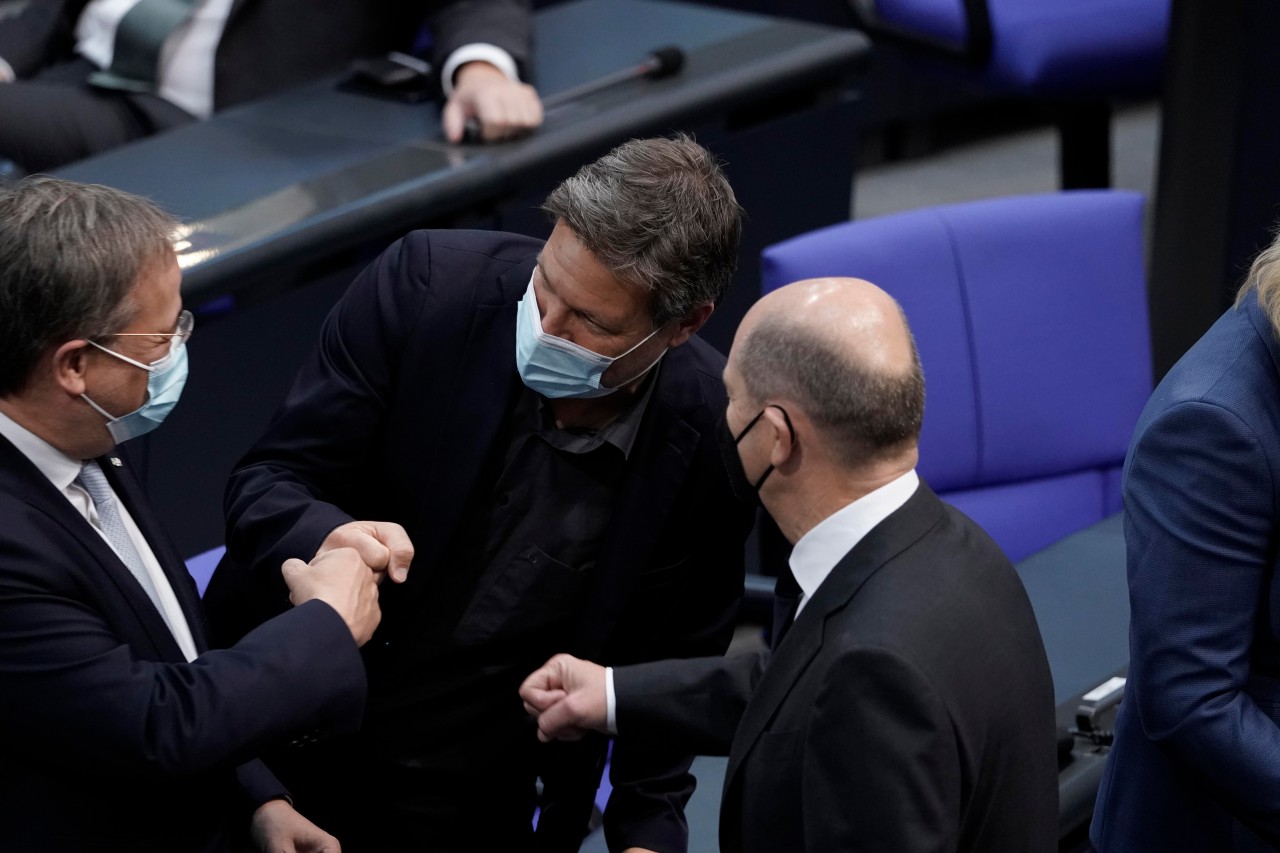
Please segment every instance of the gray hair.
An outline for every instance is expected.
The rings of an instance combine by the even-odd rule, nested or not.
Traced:
[[[912,364],[901,376],[870,369],[849,354],[848,348],[815,334],[813,328],[786,317],[765,316],[738,344],[738,363],[745,390],[757,402],[795,401],[823,434],[839,461],[850,468],[891,457],[917,443],[924,413],[925,392],[923,372],[914,339],[909,336]]]
[[[145,199],[105,186],[81,184],[46,176],[34,176],[0,188],[0,397],[23,390],[42,354],[49,348],[77,338],[97,339],[126,327],[137,312],[130,293],[145,269],[171,255],[175,221]]]
[[[699,303],[720,303],[735,272],[741,229],[741,210],[715,156],[684,134],[671,138],[631,140],[580,170],[551,193],[542,208],[567,226],[596,259],[625,284],[650,291],[654,325],[687,316]]]
[[[1268,318],[1274,334],[1280,338],[1280,228],[1271,244],[1254,259],[1245,282],[1238,292],[1235,304],[1237,308],[1251,290],[1256,290],[1260,306]]]

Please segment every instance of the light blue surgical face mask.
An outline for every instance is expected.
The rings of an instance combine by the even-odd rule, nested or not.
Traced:
[[[600,381],[603,374],[613,363],[634,351],[656,335],[661,327],[617,357],[605,356],[544,331],[531,278],[527,291],[517,307],[516,362],[521,379],[527,387],[547,398],[594,398],[613,393],[617,387],[601,387]],[[632,381],[652,369],[665,354],[665,350],[646,368],[627,382]]]
[[[148,398],[139,409],[119,417],[114,417],[97,404],[86,394],[81,395],[84,401],[107,420],[106,426],[117,444],[150,432],[162,423],[178,402],[188,376],[188,361],[185,340],[178,340],[166,356],[155,362],[148,364],[137,361],[91,341],[87,342],[110,355],[148,372]]]

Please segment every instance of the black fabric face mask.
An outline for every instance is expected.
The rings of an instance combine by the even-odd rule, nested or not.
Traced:
[[[765,409],[762,409],[737,436],[733,435],[727,423],[727,415],[722,413],[718,426],[718,441],[733,495],[745,503],[760,504],[758,493],[763,484],[774,469],[773,464],[769,465],[754,484],[749,481],[737,449],[738,445],[763,416]],[[774,405],[765,408],[778,408],[782,413],[791,432],[794,445],[794,430],[791,426],[789,417],[782,407]]]

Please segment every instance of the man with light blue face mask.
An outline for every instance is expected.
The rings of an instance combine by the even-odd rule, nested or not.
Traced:
[[[144,363],[91,340],[88,344],[148,373],[147,399],[140,407],[125,415],[114,417],[91,399],[86,392],[81,398],[107,420],[106,427],[117,444],[148,433],[160,425],[176,405],[185,386],[188,374],[186,343],[194,328],[194,318],[190,311],[182,310],[175,331],[166,335],[150,335],[146,333],[115,333],[113,337],[169,337],[169,348],[158,361]]]
[[[259,849],[337,850],[335,839],[294,811],[280,782],[254,755],[279,740],[353,730],[361,718],[366,687],[358,646],[368,640],[379,620],[376,578],[350,548],[329,552],[309,565],[294,558],[278,568],[294,606],[227,651],[210,651],[196,586],[155,520],[132,470],[128,441],[157,427],[176,404],[186,380],[192,314],[182,309],[179,272],[170,241],[175,223],[147,201],[113,189],[38,176],[0,190],[0,696],[0,801],[0,850],[242,850],[252,837]]]
[[[741,213],[715,157],[689,138],[631,141],[582,169],[554,191],[543,206],[555,223],[547,242],[492,232],[419,231],[394,244],[361,275],[327,320],[317,349],[264,437],[233,473],[227,492],[228,554],[205,595],[215,623],[231,639],[285,605],[287,596],[269,567],[279,554],[354,546],[376,570],[395,574],[413,561],[407,583],[382,586],[383,626],[364,652],[370,675],[370,705],[360,737],[286,750],[278,767],[302,811],[342,838],[345,851],[575,850],[587,828],[606,750],[603,739],[575,745],[540,745],[515,692],[525,673],[563,646],[619,662],[723,652],[742,589],[743,552],[754,509],[733,495],[718,447],[716,425],[724,409],[723,357],[695,336],[724,295],[736,265]],[[613,792],[603,819],[611,848],[680,851],[687,845],[682,807],[692,789],[687,753],[622,747],[611,754]]]

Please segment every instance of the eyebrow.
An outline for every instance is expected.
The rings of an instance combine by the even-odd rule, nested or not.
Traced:
[[[622,334],[612,322],[606,322],[596,314],[581,309],[572,305],[566,305],[571,311],[583,317],[608,333],[615,336]],[[556,290],[546,272],[543,262],[541,252],[535,259],[535,267],[541,274],[545,285],[552,295],[556,295]]]
[[[540,272],[545,283],[550,287],[549,277],[547,275],[543,261],[542,255],[540,252],[535,259],[535,266],[537,271]]]

